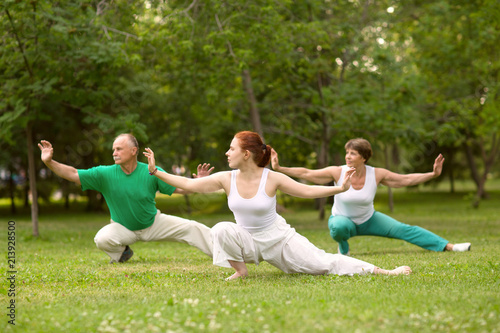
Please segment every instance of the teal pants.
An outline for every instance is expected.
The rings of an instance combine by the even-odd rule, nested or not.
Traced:
[[[375,212],[370,219],[359,225],[355,224],[352,220],[344,216],[330,216],[328,223],[331,237],[339,243],[339,249],[342,254],[347,254],[349,251],[348,239],[355,236],[378,236],[404,240],[410,243],[432,251],[443,251],[449,242],[433,233],[420,227],[404,224],[380,212]]]

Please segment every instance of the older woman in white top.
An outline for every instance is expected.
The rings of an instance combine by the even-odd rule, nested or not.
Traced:
[[[432,251],[470,251],[471,243],[453,244],[441,237],[423,228],[402,223],[380,212],[375,211],[373,201],[379,184],[395,188],[416,185],[430,180],[441,175],[444,158],[441,154],[436,158],[432,172],[405,174],[398,174],[383,168],[376,168],[366,164],[372,155],[371,145],[367,140],[360,138],[348,140],[345,146],[346,153],[345,157],[346,165],[342,166],[331,166],[317,170],[312,170],[301,167],[280,167],[277,153],[272,150],[272,165],[273,169],[293,177],[301,178],[317,184],[325,184],[331,182],[342,183],[348,171],[353,168],[357,171],[351,178],[351,185],[348,190],[335,195],[331,215],[328,224],[331,236],[339,245],[339,254],[350,254],[348,240],[355,236],[369,235],[400,239]]]
[[[249,274],[245,263],[256,263],[266,261],[287,273],[328,274],[347,275],[372,273],[389,275],[410,274],[412,270],[407,266],[402,266],[390,271],[382,269],[363,261],[338,254],[331,254],[319,249],[298,233],[276,212],[276,191],[280,190],[287,194],[303,198],[315,198],[329,196],[348,190],[354,169],[347,170],[341,186],[312,186],[301,184],[282,174],[265,168],[270,163],[271,147],[263,144],[261,137],[255,132],[244,131],[236,134],[226,154],[231,171],[216,173],[207,177],[196,179],[188,179],[156,170],[154,155],[151,149],[147,148],[145,154],[148,158],[150,173],[171,185],[193,192],[207,193],[223,189],[228,197],[228,206],[234,214],[236,222],[220,222],[212,228],[214,264],[224,267],[233,267],[235,272],[228,280],[245,277]]]

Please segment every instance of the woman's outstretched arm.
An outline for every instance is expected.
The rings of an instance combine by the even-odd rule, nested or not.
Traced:
[[[307,185],[297,182],[284,174],[273,172],[273,178],[276,183],[276,188],[282,191],[287,194],[297,197],[304,198],[318,198],[331,196],[348,190],[351,184],[351,177],[355,170],[356,169],[351,169],[346,172],[347,173],[341,186],[331,186],[311,185]]]
[[[279,162],[278,153],[272,148],[271,155],[271,163],[273,170],[283,173],[291,177],[303,179],[316,184],[326,184],[330,182],[335,181],[340,177],[341,167],[335,166],[331,166],[321,169],[317,169],[315,170],[302,167],[285,167],[280,165]]]
[[[398,174],[382,168],[376,168],[376,173],[377,183],[390,187],[396,188],[416,185],[430,180],[437,177],[441,174],[445,158],[440,154],[439,154],[434,163],[432,172],[422,173],[402,174]]]
[[[228,172],[221,172],[205,177],[192,179],[181,176],[174,175],[158,170],[155,164],[154,152],[150,148],[146,148],[144,154],[148,159],[148,169],[150,174],[171,185],[190,192],[205,193],[214,192],[221,189],[224,189],[223,184],[224,175]]]

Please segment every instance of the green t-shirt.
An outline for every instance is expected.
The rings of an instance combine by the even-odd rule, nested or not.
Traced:
[[[153,176],[149,175],[147,163],[138,162],[137,168],[129,175],[125,174],[119,165],[99,166],[89,169],[79,169],[78,172],[80,179],[82,190],[95,190],[101,192],[105,199],[109,208],[112,220],[120,224],[133,231],[147,228],[153,224],[157,211],[155,199],[157,190],[164,194],[170,195],[174,192],[175,188]],[[160,167],[159,170],[163,171]]]

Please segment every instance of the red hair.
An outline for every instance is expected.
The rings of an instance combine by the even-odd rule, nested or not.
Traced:
[[[248,131],[241,131],[236,134],[234,138],[238,139],[240,147],[244,150],[248,150],[252,153],[252,157],[256,164],[260,167],[264,167],[268,165],[270,161],[271,155],[271,147],[264,144],[262,139],[259,134],[254,132]]]

